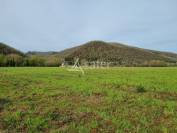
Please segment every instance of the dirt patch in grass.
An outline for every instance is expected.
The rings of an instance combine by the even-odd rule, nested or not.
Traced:
[[[154,96],[153,97],[157,99],[164,100],[177,101],[177,93],[173,92],[152,92],[152,94],[150,94]]]
[[[86,99],[86,103],[90,105],[90,106],[101,105],[99,104],[103,103],[104,99],[104,95],[101,93],[94,93],[90,96],[88,96],[84,99]]]
[[[162,124],[163,126],[163,128],[169,132],[177,132],[177,129],[175,128],[176,124],[176,121],[174,120],[175,118],[173,114],[165,112],[165,111],[164,107],[160,107],[162,108],[158,111],[161,112],[159,116],[155,118],[154,118],[153,122],[148,126],[151,127],[153,129],[155,130],[153,131],[159,132],[163,132],[163,130],[161,126]]]
[[[78,117],[78,121],[79,120],[78,122],[81,122],[84,123],[85,126],[87,126],[93,121],[95,121],[97,124],[97,126],[93,128],[92,128],[90,132],[92,133],[96,133],[107,132],[114,133],[116,128],[114,127],[116,127],[112,121],[110,120],[106,120],[97,114],[92,112],[81,112]]]
[[[4,111],[3,110],[5,105],[10,103],[12,102],[8,99],[2,98],[0,98],[0,112]]]
[[[55,109],[55,110],[51,112],[46,114],[46,117],[49,117],[50,121],[49,124],[56,129],[60,129],[60,131],[64,131],[65,130],[73,123],[74,123],[79,126],[80,125],[90,128],[92,133],[96,132],[97,133],[108,131],[106,132],[114,133],[115,129],[116,129],[114,123],[110,120],[106,120],[97,114],[93,112],[75,112],[71,110],[67,110],[63,109],[64,110],[59,109]],[[92,123],[94,120],[97,124],[97,126],[93,128],[91,128]]]
[[[65,110],[60,111],[62,110],[55,110],[57,111],[53,111],[53,112],[49,114],[49,116],[51,120],[51,124],[56,126],[57,128],[61,128],[65,127],[70,124],[70,123],[75,121],[76,117],[76,115],[72,112],[68,110],[65,111]]]
[[[98,85],[103,88],[114,89],[120,89],[122,85],[113,83],[102,83]]]

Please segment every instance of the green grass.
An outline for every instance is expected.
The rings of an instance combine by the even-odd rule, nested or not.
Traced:
[[[36,132],[69,133],[88,133],[92,132],[95,133],[99,132],[114,133],[114,132],[119,133],[129,132],[136,133],[173,133],[177,132],[177,68],[121,68],[99,69],[90,69],[85,70],[86,73],[84,77],[78,72],[70,72],[65,69],[59,68],[0,68],[0,132]]]

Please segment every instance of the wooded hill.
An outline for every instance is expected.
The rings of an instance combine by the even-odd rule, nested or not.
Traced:
[[[21,66],[23,65],[25,61],[24,62],[25,56],[25,54],[24,53],[9,46],[3,43],[0,43],[0,66]]]
[[[20,51],[5,44],[0,42],[0,54],[4,55],[15,54],[22,56],[24,56],[24,53]]]
[[[177,54],[168,52],[164,52],[151,50],[139,48],[126,45],[119,43],[108,42],[98,41],[90,41],[85,44],[58,52],[34,52],[36,51],[29,52],[25,54],[5,44],[1,43],[0,44],[0,66],[57,66],[61,65],[63,61],[67,61],[74,62],[74,58],[79,58],[82,64],[85,62],[100,61],[109,62],[113,62],[113,66],[176,66],[177,64]]]
[[[59,52],[58,55],[65,58],[65,60],[72,60],[77,57],[81,60],[90,61],[100,61],[111,62],[115,62],[115,65],[120,66],[156,66],[160,65],[164,66],[172,64],[176,64],[177,60],[177,54],[157,51],[144,49],[125,45],[120,43],[115,43],[109,42],[111,43],[100,41],[91,41],[83,45],[69,49]]]
[[[26,54],[7,45],[8,44],[0,43],[0,66],[33,66],[57,66],[61,65],[61,61],[58,55],[54,55],[59,52],[30,52],[26,53]]]

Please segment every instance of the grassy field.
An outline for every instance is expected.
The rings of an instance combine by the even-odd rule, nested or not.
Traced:
[[[85,70],[85,77],[77,72],[70,72],[65,69],[59,68],[0,68],[0,132],[43,132],[90,133],[115,133],[113,132],[122,133],[173,133],[177,132],[177,68],[122,68],[100,69]]]

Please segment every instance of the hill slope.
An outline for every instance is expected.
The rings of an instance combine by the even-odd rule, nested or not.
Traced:
[[[16,49],[9,46],[3,43],[0,43],[0,54],[6,55],[11,54],[15,54],[23,56],[24,54],[18,50],[16,50]]]
[[[81,60],[92,61],[98,61],[96,60],[104,61],[115,62],[119,65],[129,65],[144,64],[145,62],[156,61],[161,61],[167,63],[176,63],[177,61],[177,54],[164,52],[157,51],[144,49],[135,47],[128,46],[120,43],[111,43],[100,41],[91,41],[83,45],[69,49],[59,52],[58,55],[63,57],[66,59],[72,59],[77,57],[81,59]]]

